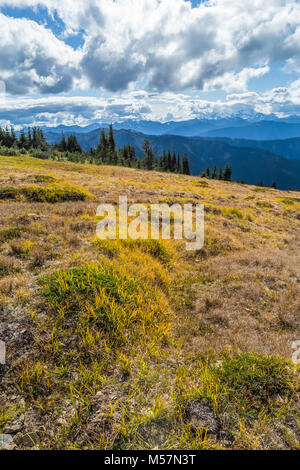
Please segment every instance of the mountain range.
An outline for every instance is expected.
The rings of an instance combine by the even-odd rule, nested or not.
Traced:
[[[172,131],[191,133],[199,126],[215,126],[224,124],[224,119],[217,122],[209,123],[196,120],[179,123],[158,123],[150,121],[138,122],[137,128],[152,129],[152,134],[143,133],[134,129],[118,129],[118,127],[126,126],[126,123],[114,124],[114,133],[117,146],[122,147],[128,144],[134,146],[138,156],[143,156],[142,148],[145,137],[150,141],[156,154],[160,155],[164,150],[174,150],[182,155],[187,152],[192,174],[196,175],[205,170],[208,165],[211,169],[214,165],[224,168],[227,164],[231,164],[233,171],[232,177],[234,181],[244,180],[247,184],[256,184],[260,179],[265,184],[269,186],[275,181],[279,189],[295,189],[300,190],[300,138],[279,140],[259,140],[231,139],[224,137],[194,137],[169,133],[174,125],[178,126]],[[75,125],[71,127],[61,126],[54,128],[44,128],[44,133],[47,140],[51,144],[60,142],[62,135],[76,135],[78,141],[85,151],[98,145],[101,128],[107,128],[108,124],[100,126],[93,124],[85,129]],[[235,119],[231,123],[236,125],[237,129],[246,128],[258,123],[247,123],[240,119]],[[300,123],[283,123],[292,128],[299,127],[299,137],[300,135]],[[159,135],[153,133],[160,131],[168,131]],[[134,122],[130,121],[131,127],[135,127]],[[263,128],[266,121],[260,121]],[[285,127],[279,122],[280,128]]]
[[[161,122],[145,120],[127,120],[113,123],[114,129],[117,130],[125,129],[143,133],[149,135],[178,135],[188,137],[218,137],[257,140],[265,140],[284,139],[300,137],[300,117],[296,116],[283,119],[279,119],[275,117],[267,117],[263,115],[251,115],[248,119],[238,116],[228,117],[195,119],[179,122],[175,121]],[[76,126],[67,126],[61,125],[54,128],[42,128],[45,130],[50,130],[56,133],[68,132],[84,133],[103,128],[108,128],[109,123],[93,123],[86,127]]]

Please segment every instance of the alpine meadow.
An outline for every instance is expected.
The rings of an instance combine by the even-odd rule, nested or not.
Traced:
[[[230,451],[300,451],[300,211],[300,3],[296,0],[132,0],[0,0],[0,273],[0,449],[12,456],[21,451],[84,451],[80,455],[98,454],[100,464],[135,468],[144,465],[201,465],[202,455],[215,456]]]

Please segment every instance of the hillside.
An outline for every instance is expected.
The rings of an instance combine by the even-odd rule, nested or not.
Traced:
[[[220,140],[224,141],[233,146],[239,147],[239,148],[243,147],[252,148],[258,148],[266,150],[272,153],[283,157],[292,160],[300,160],[300,138],[276,140],[269,140],[263,141],[240,139],[234,139],[220,138]]]
[[[300,123],[291,123],[271,121],[261,121],[238,127],[230,127],[211,130],[201,134],[208,137],[225,137],[233,139],[237,138],[238,139],[267,140],[274,140],[274,135],[279,139],[286,139],[295,138],[300,136]]]
[[[300,338],[299,293],[300,203],[299,192],[288,192],[186,176],[129,169],[49,161],[23,157],[0,157],[0,302],[1,320],[0,339],[6,343],[6,365],[0,365],[0,434],[9,434],[13,439],[9,446],[18,449],[278,449],[299,449],[299,373],[291,361],[292,343]],[[185,251],[185,242],[180,240],[100,241],[95,238],[97,205],[101,202],[117,203],[119,195],[127,195],[129,202],[154,203],[204,203],[206,216],[204,249],[193,252]]]
[[[116,145],[122,147],[129,144],[135,147],[137,155],[141,156],[144,139],[148,138],[152,144],[154,150],[159,156],[164,150],[173,149],[182,154],[187,153],[189,157],[191,171],[193,175],[198,175],[205,170],[208,165],[212,168],[215,164],[219,167],[225,168],[228,163],[232,165],[233,172],[232,177],[235,182],[243,180],[248,184],[256,184],[260,180],[270,187],[275,180],[278,189],[300,189],[300,161],[290,161],[261,148],[239,147],[230,143],[224,142],[219,139],[214,140],[194,137],[190,138],[181,136],[169,135],[153,136],[126,130],[115,130]],[[90,132],[75,134],[83,150],[98,146],[100,130],[96,129]],[[61,134],[49,130],[44,133],[47,141],[52,144],[58,142],[61,138]],[[75,133],[69,132],[66,136]]]

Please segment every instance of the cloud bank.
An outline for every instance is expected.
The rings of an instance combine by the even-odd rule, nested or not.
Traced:
[[[113,96],[114,106],[119,106],[119,116],[127,115],[130,106],[134,116],[147,115],[164,117],[167,113],[176,117],[179,109],[184,115],[194,116],[198,107],[201,111],[218,108],[225,110],[250,106],[257,111],[283,113],[300,112],[298,90],[299,82],[294,75],[300,72],[300,4],[298,0],[213,0],[202,2],[197,6],[184,0],[31,0],[0,0],[0,7],[18,10],[45,8],[52,19],[59,18],[63,25],[63,32],[57,35],[48,25],[34,21],[24,13],[22,18],[0,12],[0,79],[5,83],[7,92],[14,97],[39,95],[32,116],[40,116],[41,97],[60,94],[79,94],[93,90],[96,99],[93,104],[87,99],[85,111],[77,108],[80,97],[73,98],[72,103],[79,119],[97,118],[97,113],[109,111],[109,104],[98,97]],[[271,74],[273,64],[281,64],[282,73],[289,74],[294,78],[288,86],[249,95],[249,82]],[[228,95],[221,103],[210,104],[203,100],[193,98],[196,92],[210,92],[218,90]],[[134,98],[130,104],[124,104],[124,92],[132,99],[132,92],[141,90],[147,94],[147,100],[140,106]],[[176,95],[174,105],[169,103],[168,112],[159,111],[169,93]],[[83,39],[83,45],[79,47],[72,46],[72,37],[79,33]],[[57,113],[67,113],[65,101],[57,100]],[[48,114],[52,116],[52,101],[48,99]],[[100,103],[99,108],[95,109],[95,103]],[[148,98],[154,93],[156,98]],[[156,103],[160,95],[160,104]]]

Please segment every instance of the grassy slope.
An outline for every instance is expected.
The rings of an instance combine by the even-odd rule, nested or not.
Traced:
[[[1,369],[3,375],[0,396],[0,432],[13,433],[16,448],[95,448],[99,449],[164,448],[204,449],[209,448],[296,448],[299,440],[297,375],[290,361],[292,342],[300,338],[299,309],[299,194],[190,177],[139,171],[115,167],[98,167],[43,161],[26,157],[0,157],[0,188],[14,187],[14,197],[0,201],[0,308],[2,320],[0,338],[7,342],[7,365]],[[95,242],[95,211],[99,201],[116,202],[120,193],[135,202],[203,202],[206,208],[206,237],[204,250],[186,253],[183,242]]]

